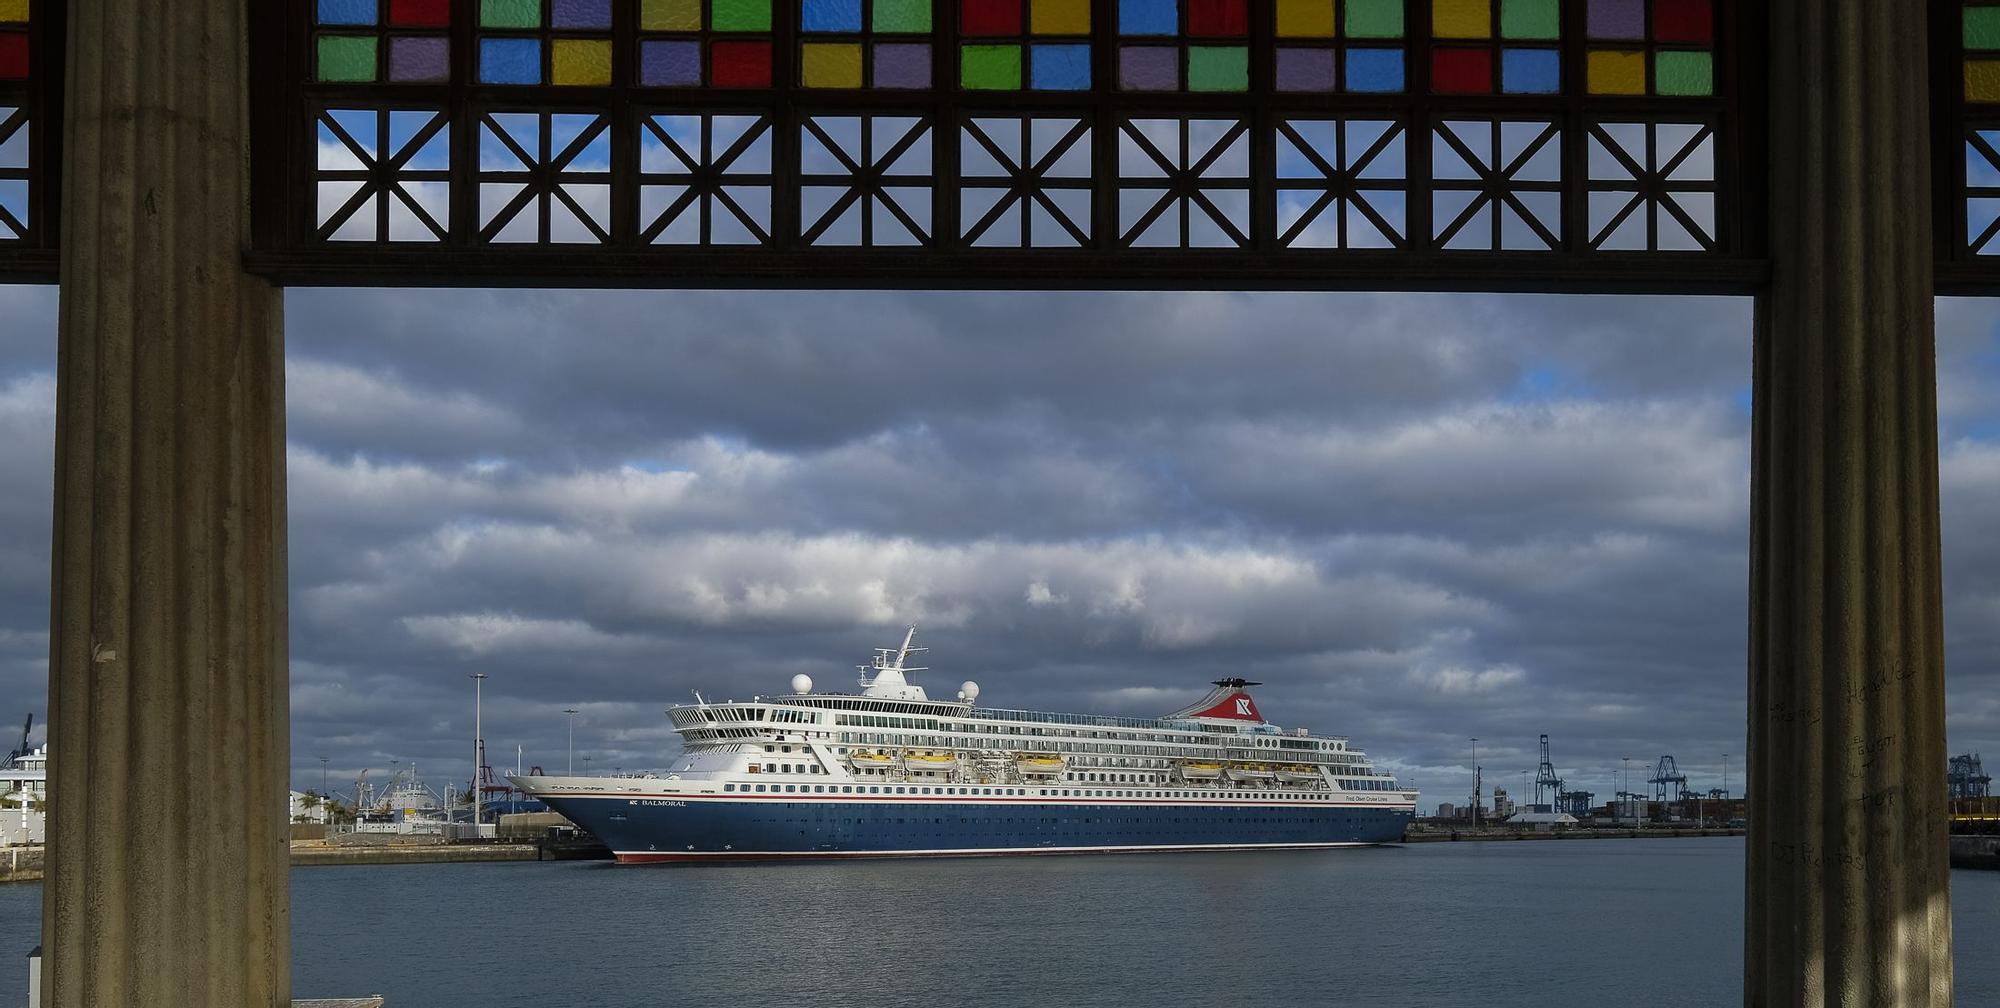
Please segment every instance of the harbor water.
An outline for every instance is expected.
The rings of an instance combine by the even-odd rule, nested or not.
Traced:
[[[386,994],[390,1008],[730,1008],[801,1005],[881,1008],[1282,1004],[1507,1008],[1622,1003],[1709,1008],[1740,1003],[1741,838],[1535,843],[1465,843],[1321,852],[1097,856],[622,867],[604,863],[460,864],[297,868],[292,873],[294,992],[299,997]],[[2000,1005],[2000,872],[1953,873],[1958,1004]],[[39,885],[0,887],[0,929],[22,954],[37,941]],[[26,985],[20,954],[0,958],[0,1004]]]

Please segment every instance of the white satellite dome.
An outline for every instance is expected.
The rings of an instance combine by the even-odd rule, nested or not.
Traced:
[[[793,692],[799,694],[806,694],[811,692],[813,682],[810,676],[803,674],[795,674],[790,681]]]
[[[979,685],[974,681],[967,680],[961,684],[959,692],[960,698],[968,702],[976,701],[980,691]]]

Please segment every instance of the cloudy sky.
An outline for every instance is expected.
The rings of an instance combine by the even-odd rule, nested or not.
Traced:
[[[1744,728],[1749,302],[1741,300],[1427,296],[297,291],[288,296],[294,783],[317,788],[323,755],[339,791],[362,769],[415,761],[435,786],[468,778],[472,671],[488,672],[484,718],[494,764],[565,765],[565,707],[574,706],[578,771],[661,766],[675,747],[660,710],[700,689],[711,699],[774,692],[801,671],[826,688],[849,688],[854,664],[919,623],[935,694],[977,678],[991,704],[1151,715],[1183,704],[1221,674],[1264,680],[1259,705],[1277,722],[1348,735],[1438,802],[1466,793],[1469,736],[1491,781],[1513,789],[1547,731],[1561,775],[1607,798],[1618,766],[1671,753],[1700,786],[1718,784],[1725,752],[1739,788]],[[1940,359],[1951,746],[2000,751],[2000,305],[1941,302]],[[45,709],[55,297],[49,288],[0,290],[0,628],[0,722]]]

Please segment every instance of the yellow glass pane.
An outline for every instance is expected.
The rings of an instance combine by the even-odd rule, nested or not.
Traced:
[[[1034,35],[1090,35],[1090,15],[1089,0],[1032,0],[1030,28]]]
[[[29,0],[0,0],[0,23],[25,23],[29,21]]]
[[[1644,52],[1599,50],[1588,53],[1587,71],[1589,93],[1604,95],[1642,95],[1646,93],[1645,56]]]
[[[1969,60],[1965,66],[1965,97],[1967,101],[1981,103],[2000,103],[2000,61],[1986,60]]]
[[[802,46],[801,77],[803,86],[813,88],[860,88],[862,79],[861,46],[857,44],[835,43],[809,43]]]
[[[556,39],[553,43],[551,62],[551,80],[556,85],[605,86],[611,83],[612,44],[607,40]]]
[[[1491,0],[1432,0],[1433,36],[1440,38],[1484,39],[1492,35]]]
[[[1334,0],[1276,0],[1276,32],[1281,37],[1332,37],[1335,33],[1335,19]]]
[[[701,0],[642,0],[640,20],[642,29],[664,31],[698,31],[702,28],[701,17]]]

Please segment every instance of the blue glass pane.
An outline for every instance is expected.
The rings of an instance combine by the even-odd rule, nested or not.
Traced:
[[[1179,33],[1178,10],[1178,0],[1119,0],[1119,32],[1124,35],[1173,35]]]
[[[862,16],[860,0],[803,0],[801,12],[801,28],[809,32],[857,32],[861,30]]]
[[[1508,49],[1502,53],[1502,91],[1509,93],[1552,94],[1560,90],[1560,68],[1559,55],[1555,50],[1529,49]]]
[[[377,23],[377,0],[317,0],[317,19],[320,24],[333,25],[371,25]]]
[[[1064,44],[1060,45],[1034,45],[1031,52],[1031,88],[1039,90],[1088,90],[1091,85],[1090,45],[1084,44]]]
[[[484,83],[501,84],[541,84],[541,49],[539,40],[518,38],[485,38],[480,41],[479,80]]]
[[[1401,49],[1350,49],[1346,55],[1346,88],[1352,92],[1375,93],[1400,93],[1405,88],[1403,54]]]

